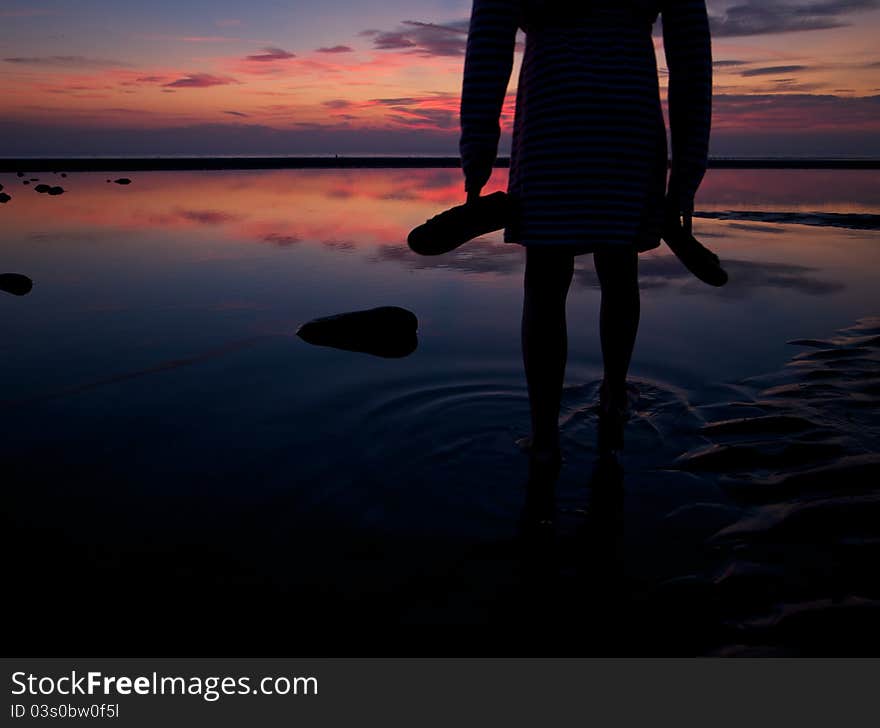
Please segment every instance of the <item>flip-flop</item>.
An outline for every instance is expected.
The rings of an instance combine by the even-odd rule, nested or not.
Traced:
[[[510,200],[505,192],[499,191],[458,206],[437,215],[411,231],[408,237],[409,247],[418,254],[427,256],[440,255],[451,251],[476,237],[502,229],[507,225],[510,213]]]
[[[663,236],[669,247],[676,256],[694,276],[706,284],[717,287],[724,286],[728,281],[728,274],[723,268],[717,255],[703,245],[679,223],[673,223],[668,221],[664,223]]]

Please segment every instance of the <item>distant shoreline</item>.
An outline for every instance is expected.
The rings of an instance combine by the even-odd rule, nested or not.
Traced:
[[[257,157],[126,157],[104,158],[0,158],[0,172],[103,172],[237,170],[286,169],[368,169],[459,168],[461,160],[457,157],[357,156],[285,157],[271,156]],[[777,158],[714,158],[709,161],[710,169],[793,169],[870,170],[880,169],[880,159],[812,158],[789,159]],[[503,168],[509,167],[509,157],[498,157],[494,167]]]

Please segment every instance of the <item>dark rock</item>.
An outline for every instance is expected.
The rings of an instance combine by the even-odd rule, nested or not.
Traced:
[[[0,274],[0,290],[14,295],[21,296],[25,295],[30,292],[33,286],[32,280],[25,275],[13,273]]]
[[[1,183],[0,185],[0,190],[1,192],[4,188],[4,187]]]
[[[17,172],[17,177],[22,178],[24,177],[24,173],[22,172]]]
[[[60,176],[63,178],[66,178],[67,176],[67,174],[62,172]]]
[[[52,187],[46,184],[41,184],[39,185],[38,185],[34,188],[37,192],[42,194],[45,193],[49,192],[51,188]]]
[[[368,310],[344,313],[312,320],[298,328],[297,335],[309,344],[371,354],[386,358],[400,358],[410,355],[417,347],[417,337],[418,319],[413,313],[403,308],[386,306]]]
[[[66,191],[62,187],[58,186],[52,186],[48,191],[49,196],[57,196],[62,194]]]
[[[30,178],[30,181],[33,182],[39,181],[39,178]]]
[[[12,199],[8,194],[4,193],[0,193],[0,203],[6,203]]]
[[[23,185],[28,186],[30,185],[30,181],[28,180],[24,180],[23,183]]]
[[[113,181],[117,184],[122,185],[127,185],[131,184],[131,180],[127,178],[120,178]]]

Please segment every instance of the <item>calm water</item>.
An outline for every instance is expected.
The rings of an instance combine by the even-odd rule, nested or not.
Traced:
[[[0,293],[0,402],[5,420],[0,448],[11,526],[35,595],[20,608],[28,614],[50,592],[47,579],[85,605],[113,599],[151,611],[171,600],[182,610],[218,609],[248,586],[257,605],[294,600],[335,634],[342,618],[355,631],[393,604],[393,623],[484,625],[491,610],[477,595],[513,579],[507,560],[473,556],[472,550],[511,539],[522,503],[525,462],[513,442],[527,432],[528,410],[518,349],[523,253],[494,234],[437,259],[418,259],[405,245],[407,230],[462,199],[459,170],[330,170],[216,173],[137,173],[129,187],[107,184],[105,174],[71,174],[60,197],[41,196],[9,174],[0,178],[12,201],[0,207],[0,271],[28,273],[35,289],[22,299]],[[823,336],[880,311],[880,231],[833,226],[700,218],[695,231],[727,261],[732,283],[720,292],[697,283],[664,249],[642,256],[643,315],[633,368],[650,410],[630,434],[627,470],[627,576],[639,583],[679,572],[686,555],[660,560],[653,536],[663,516],[695,500],[724,504],[712,482],[668,477],[660,468],[694,445],[678,424],[735,391],[738,381],[780,369],[793,354],[789,339]],[[698,198],[698,210],[880,215],[880,173],[871,171],[715,171],[710,172]],[[598,291],[590,257],[581,257],[569,303],[570,348],[563,430],[568,466],[560,490],[560,508],[577,514],[594,451],[591,403],[602,366],[596,331]],[[420,318],[419,347],[399,361],[310,346],[294,336],[297,326],[313,317],[381,305],[406,306]],[[504,187],[507,172],[498,170],[489,190]],[[439,573],[459,585],[437,587]]]

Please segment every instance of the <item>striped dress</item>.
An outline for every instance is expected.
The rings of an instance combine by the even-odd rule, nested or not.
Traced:
[[[665,53],[669,72],[669,107],[672,149],[671,191],[677,189],[682,206],[692,199],[706,171],[711,112],[712,64],[706,0],[581,0],[578,11],[560,0],[474,0],[467,45],[461,103],[461,155],[467,190],[480,189],[488,179],[497,153],[500,131],[499,118],[512,69],[516,31],[521,27],[526,32],[526,45],[517,89],[508,190],[517,210],[504,232],[505,241],[528,245],[567,245],[576,253],[592,252],[599,246],[635,246],[640,252],[658,247],[667,179],[667,146],[652,33],[658,14],[662,14]]]

